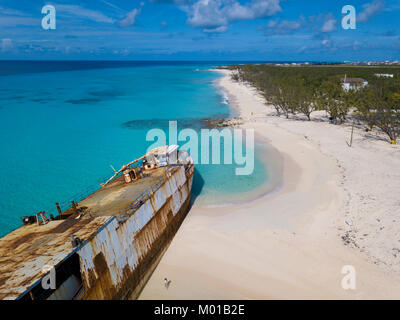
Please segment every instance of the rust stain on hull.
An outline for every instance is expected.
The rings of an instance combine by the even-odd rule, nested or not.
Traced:
[[[123,166],[120,172],[136,172],[134,181],[126,181],[127,177],[118,176],[99,189],[60,214],[59,218],[45,223],[26,224],[0,239],[0,299],[20,299],[25,300],[48,299],[133,299],[137,297],[179,228],[187,213],[189,207],[194,171],[193,162],[188,154],[179,154],[177,150],[178,146],[165,146],[151,151],[152,157],[159,156],[157,160],[160,165],[143,172],[140,167],[130,168]],[[41,282],[48,272],[42,267],[49,267],[55,271],[57,281],[56,289],[49,290],[42,287]],[[165,162],[182,155],[188,162],[182,161],[175,165]],[[151,162],[146,162],[144,169]]]
[[[156,192],[152,194],[146,203],[150,205],[151,210],[158,206],[158,210],[154,212],[144,226],[135,232],[128,234],[130,228],[129,224],[135,221],[135,215],[131,216],[128,220],[119,225],[117,229],[106,228],[103,232],[106,237],[99,241],[99,237],[104,237],[101,233],[87,244],[92,249],[84,248],[78,253],[81,257],[81,267],[85,292],[84,299],[133,299],[137,298],[151,274],[179,228],[187,213],[190,201],[190,194],[193,175],[193,169],[186,172],[182,167]],[[184,171],[184,183],[178,185],[174,193],[170,193],[172,189],[167,185],[175,182],[171,180],[179,180],[179,170]],[[135,254],[137,258],[133,265],[129,265],[129,251]],[[88,263],[87,251],[93,251],[89,255],[92,259],[93,264]],[[179,211],[174,212],[177,200],[179,204]],[[161,198],[165,199],[162,204],[158,203]],[[126,250],[118,252],[124,245]],[[114,241],[121,243],[117,246]]]

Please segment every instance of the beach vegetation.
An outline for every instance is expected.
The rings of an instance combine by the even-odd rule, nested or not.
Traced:
[[[357,104],[357,110],[360,117],[367,123],[370,128],[377,127],[388,136],[391,142],[396,141],[400,134],[400,97],[399,82],[387,79],[379,79],[374,85],[363,89],[358,95]]]
[[[353,92],[343,90],[340,83],[337,79],[324,81],[321,85],[317,90],[315,94],[316,98],[316,102],[319,110],[325,110],[331,122],[336,124],[341,123],[345,121],[351,107],[351,103],[354,99],[353,96]]]
[[[346,122],[350,114],[353,119],[361,122],[370,130],[375,127],[379,129],[389,137],[390,142],[395,143],[400,134],[400,68],[396,66],[389,67],[383,66],[379,67],[336,65],[291,66],[253,65],[241,65],[228,67],[236,72],[232,75],[232,80],[248,83],[257,88],[260,93],[265,99],[266,103],[274,107],[278,116],[284,115],[287,119],[292,115],[301,114],[311,121],[313,112],[317,110],[324,110],[331,124],[342,124]],[[367,86],[353,90],[344,90],[342,80],[346,78],[361,78],[368,82]],[[393,74],[393,77],[377,77],[376,74],[388,74]]]

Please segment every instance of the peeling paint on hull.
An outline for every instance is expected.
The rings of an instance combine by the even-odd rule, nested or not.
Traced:
[[[23,225],[0,239],[0,299],[29,301],[38,300],[124,299],[137,297],[186,216],[189,205],[194,172],[194,164],[187,151],[178,151],[178,145],[157,147],[145,155],[123,166],[99,189],[72,202],[70,207],[63,212],[57,202],[58,217],[51,216],[47,221],[39,221],[38,215],[24,217]]]
[[[176,167],[160,188],[150,195],[149,199],[142,204],[133,215],[121,222],[115,217],[91,239],[77,251],[80,261],[80,268],[83,285],[83,299],[116,299],[137,298],[149,277],[177,231],[186,215],[188,210],[193,179],[194,165]]]

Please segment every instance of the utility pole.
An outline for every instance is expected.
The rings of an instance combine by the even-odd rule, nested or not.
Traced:
[[[351,134],[351,137],[349,147],[352,147],[353,137],[355,122],[353,119]]]

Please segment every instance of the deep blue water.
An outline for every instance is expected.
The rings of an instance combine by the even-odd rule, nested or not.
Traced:
[[[206,70],[217,63],[169,62],[18,62],[0,61],[0,236],[21,225],[19,217],[43,210],[56,213],[54,203],[63,201],[112,175],[111,165],[117,168],[144,153],[151,143],[145,140],[147,131],[164,120],[174,120],[197,129],[200,119],[225,117],[231,113],[222,95],[212,84],[219,75]],[[208,203],[231,202],[240,198],[240,194],[258,187],[268,178],[265,168],[256,158],[256,170],[251,176],[234,176],[234,165],[200,165],[196,167],[198,172],[195,181],[194,191],[200,194],[196,201]]]

